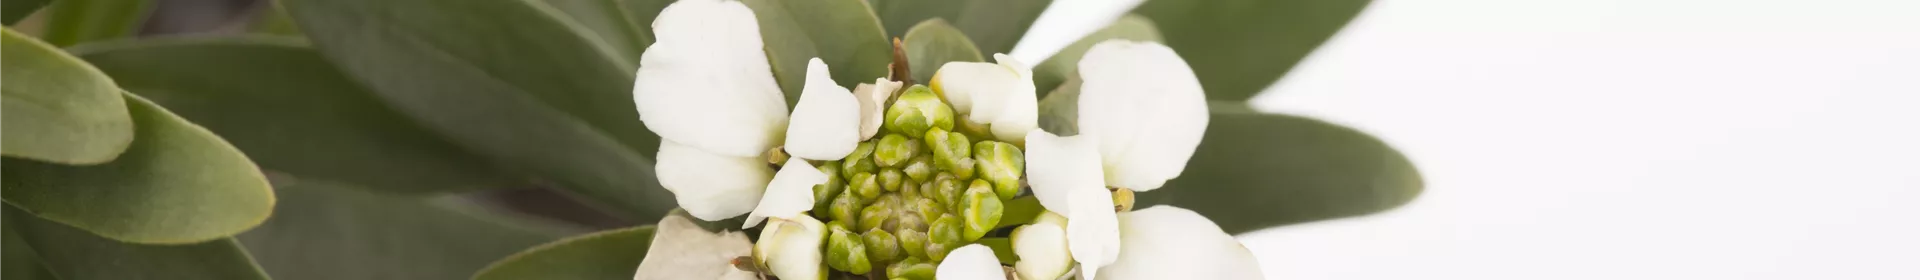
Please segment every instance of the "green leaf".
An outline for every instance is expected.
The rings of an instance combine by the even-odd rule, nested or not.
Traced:
[[[284,7],[276,2],[270,4],[265,10],[258,12],[248,28],[248,32],[263,34],[294,36],[301,36],[303,35],[286,11]]]
[[[11,26],[42,8],[53,1],[51,0],[8,0],[6,1],[0,1],[0,24]]]
[[[1010,52],[1032,24],[1050,4],[1052,0],[869,0],[887,28],[887,34],[898,37],[908,33],[910,24],[937,18],[945,19],[951,22],[974,42],[986,54]]]
[[[66,164],[95,164],[111,161],[125,150],[133,140],[134,128],[119,90],[111,79],[92,66],[52,46],[7,28],[0,32],[0,59],[5,61],[0,67],[6,76],[6,82],[0,84],[0,125],[5,130],[0,135],[0,153],[6,156]]]
[[[130,36],[137,32],[140,24],[145,18],[147,11],[153,6],[150,0],[61,0],[51,5],[46,30],[42,37],[49,43],[59,46],[67,46],[83,42],[113,39]]]
[[[70,166],[6,158],[0,171],[0,192],[6,202],[46,219],[69,225],[111,239],[135,243],[166,244],[194,243],[222,238],[253,228],[269,216],[275,198],[263,175],[242,153],[203,128],[188,122],[148,101],[129,94],[125,98],[136,128],[136,142],[113,162],[91,166]]]
[[[871,83],[874,79],[886,77],[892,57],[892,47],[877,19],[863,0],[829,0],[807,1],[765,0],[744,0],[743,2],[754,11],[775,77],[780,84],[790,105],[796,103],[804,83],[807,64],[810,59],[818,57],[827,64],[834,81],[841,87],[852,88],[861,82]]]
[[[26,280],[59,279],[50,272],[34,250],[16,231],[17,227],[11,225],[12,221],[6,221],[7,225],[0,229],[0,234],[4,234],[4,243],[0,243],[0,269],[0,279],[17,280]]]
[[[224,137],[264,168],[384,190],[407,192],[457,191],[522,184],[500,174],[485,159],[462,150],[384,104],[378,97],[343,74],[315,51],[292,37],[252,37],[215,39],[159,39],[75,47],[74,52],[115,78],[123,87],[141,94]]]
[[[653,41],[650,36],[643,36],[637,25],[628,21],[627,13],[619,5],[620,0],[541,0],[566,15],[567,19],[589,31],[589,38],[603,44],[617,55],[616,61],[622,69],[637,69],[641,54]]]
[[[1268,227],[1375,213],[1405,204],[1423,192],[1423,180],[1408,158],[1379,140],[1359,131],[1325,122],[1297,116],[1259,114],[1243,106],[1216,106],[1202,142],[1182,174],[1160,189],[1138,193],[1138,205],[1169,204],[1193,210],[1213,220],[1229,233],[1240,233]]]
[[[174,245],[149,245],[122,243],[107,239],[70,227],[34,216],[12,206],[5,206],[4,212],[7,231],[17,231],[22,242],[31,248],[45,264],[45,268],[60,279],[72,280],[111,279],[220,279],[224,280],[269,279],[252,261],[245,250],[231,238],[220,238],[198,243]],[[8,266],[9,273],[18,267]]]
[[[671,4],[677,0],[613,0],[627,22],[632,25],[631,29],[635,31],[644,43],[639,45],[644,49],[657,40],[652,31],[652,24],[659,13],[667,6]]]
[[[659,140],[639,120],[631,98],[632,70],[620,66],[613,51],[595,43],[588,31],[559,19],[561,13],[543,3],[524,0],[284,0],[287,9],[322,53],[396,109],[466,149],[514,170],[535,175],[537,183],[562,187],[622,217],[652,221],[673,207],[673,196],[657,184],[648,155],[658,150]]]
[[[631,279],[653,240],[653,226],[644,226],[593,233],[541,245],[513,255],[492,264],[478,272],[472,279],[481,280],[556,279]]]
[[[1327,40],[1357,15],[1371,1],[1367,0],[1152,0],[1140,5],[1133,12],[1150,18],[1166,36],[1166,43],[1184,58],[1191,66],[1206,90],[1210,100],[1246,100],[1270,86],[1313,50]]]
[[[295,178],[277,187],[282,200],[271,219],[257,228],[238,236],[268,273],[281,280],[319,279],[458,279],[466,277],[491,262],[527,247],[562,238],[563,234],[510,224],[461,211],[453,201],[404,196],[385,195],[331,183]]]
[[[1139,15],[1126,15],[1111,24],[1072,43],[1036,66],[1033,71],[1036,88],[1041,90],[1040,95],[1043,98],[1068,80],[1076,78],[1078,62],[1093,45],[1109,40],[1161,41],[1162,37],[1151,21]]]
[[[938,19],[930,19],[916,25],[905,34],[904,45],[914,81],[923,84],[930,82],[933,75],[940,67],[949,62],[980,62],[984,61],[980,52],[967,37],[944,20]]]

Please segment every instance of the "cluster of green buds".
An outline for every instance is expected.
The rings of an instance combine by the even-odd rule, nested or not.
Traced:
[[[1025,166],[1021,150],[1012,143],[990,140],[991,134],[955,132],[956,123],[965,123],[941,97],[927,86],[915,85],[898,92],[886,107],[881,133],[858,145],[852,153],[842,160],[820,163],[818,169],[829,176],[827,183],[813,186],[814,205],[810,215],[827,223],[828,232],[823,256],[827,266],[836,272],[885,279],[932,279],[937,265],[950,251],[985,237],[1000,224],[1007,201],[1020,193]]]

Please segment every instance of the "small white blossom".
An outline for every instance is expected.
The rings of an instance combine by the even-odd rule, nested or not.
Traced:
[[[754,260],[763,261],[762,265],[768,267],[769,273],[783,279],[806,280],[818,280],[823,273],[823,258],[822,253],[827,235],[827,228],[825,224],[807,215],[799,215],[792,219],[776,218],[770,219],[767,228],[762,231],[760,239],[754,244]]]
[[[1223,279],[1227,280],[1264,279],[1261,269],[1250,251],[1208,219],[1190,210],[1169,206],[1158,206],[1126,213],[1120,216],[1122,242],[1127,245],[1121,250],[1117,261],[1100,269],[1100,280],[1173,279]]]
[[[1082,81],[1078,103],[1078,133],[1098,139],[1099,149],[1104,166],[1107,186],[1128,188],[1137,191],[1148,191],[1159,188],[1168,180],[1179,176],[1200,143],[1209,119],[1206,98],[1199,82],[1187,64],[1172,49],[1157,43],[1113,40],[1100,43],[1091,48],[1079,62],[1080,77]]]
[[[941,66],[930,83],[934,90],[940,93],[956,112],[966,116],[966,121],[990,126],[991,133],[1000,140],[1012,142],[1024,141],[1026,133],[1039,126],[1036,93],[1031,67],[1005,54],[995,54],[996,64],[976,62],[951,62]]]
[[[952,250],[947,256],[937,267],[935,273],[935,278],[941,280],[1006,280],[1005,273],[991,249],[983,245],[971,244]]]

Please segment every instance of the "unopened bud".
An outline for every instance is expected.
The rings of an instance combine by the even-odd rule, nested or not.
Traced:
[[[876,200],[875,202],[867,206],[860,211],[860,215],[858,221],[852,229],[858,231],[864,231],[880,227],[891,221],[893,211],[892,206],[882,200]]]
[[[957,248],[957,245],[953,245],[936,242],[930,242],[926,245],[926,249],[929,259],[935,262],[943,261],[947,254],[951,252],[951,250]]]
[[[853,233],[844,227],[829,229],[831,233],[828,239],[826,259],[828,266],[838,270],[858,274],[864,274],[872,270],[871,263],[867,255],[867,250],[859,235]]]
[[[883,127],[897,133],[912,135],[922,135],[930,128],[939,128],[943,130],[952,130],[954,125],[954,114],[951,108],[928,88],[920,85],[915,85],[900,94],[893,104],[886,112]]]
[[[1025,169],[1022,151],[1013,145],[1005,142],[989,141],[983,141],[975,144],[973,157],[976,161],[980,177],[989,181],[994,186],[993,190],[1001,200],[1011,199],[1018,194],[1020,187],[1020,180]]]
[[[874,262],[884,263],[893,261],[904,257],[905,254],[895,236],[885,231],[874,229],[866,232],[861,236],[866,246],[869,259]]]
[[[864,207],[861,199],[851,191],[846,191],[837,196],[834,200],[828,211],[830,218],[836,222],[846,223],[848,227],[856,227],[860,212]]]
[[[946,214],[933,222],[930,226],[928,233],[930,243],[953,245],[946,248],[953,248],[960,244],[965,243],[964,236],[964,226],[961,218],[952,214]]]
[[[959,179],[964,180],[970,180],[975,178],[977,162],[971,158],[959,158],[953,166],[949,167],[951,172]]]
[[[934,165],[942,169],[953,170],[962,159],[970,158],[972,154],[972,143],[965,135],[940,129],[931,129],[926,132],[922,140],[930,152]],[[964,175],[956,173],[955,175]]]
[[[946,213],[946,207],[931,198],[923,198],[925,197],[915,200],[916,207],[920,218],[927,221],[935,220]]]
[[[855,174],[864,172],[869,173],[875,172],[877,168],[876,164],[872,161],[871,157],[875,150],[875,144],[872,142],[861,142],[856,147],[854,151],[841,161],[840,175],[851,179]]]
[[[928,182],[935,172],[931,154],[921,154],[913,157],[905,164],[902,170],[908,177],[918,182]]]
[[[966,186],[964,185],[966,181],[961,181],[951,174],[943,172],[935,175],[933,189],[931,192],[925,193],[922,195],[934,198],[938,202],[943,205],[957,205],[957,199]]]
[[[882,171],[877,174],[879,182],[884,190],[891,192],[900,191],[901,187],[905,182],[906,177],[903,172],[895,168],[888,168],[880,170]]]
[[[896,167],[906,163],[911,158],[921,153],[922,143],[912,140],[905,136],[898,134],[888,134],[877,141],[874,153],[874,161],[880,167]]]
[[[927,258],[926,250],[926,246],[929,242],[929,236],[923,231],[911,229],[903,229],[898,231],[896,237],[900,245],[910,258]]]
[[[895,216],[893,221],[894,227],[893,226],[894,231],[909,229],[924,231],[928,229],[930,220],[926,220],[919,212],[906,212],[904,213],[899,213]]]
[[[966,193],[964,203],[960,213],[962,218],[964,227],[963,232],[966,241],[978,240],[998,225],[1004,211],[1002,202],[991,189],[971,188]]]
[[[827,162],[816,168],[824,174],[828,174],[828,179],[827,183],[815,185],[813,189],[813,195],[815,203],[812,213],[816,215],[823,215],[829,213],[830,209],[837,197],[845,188],[845,181],[842,177],[838,175],[840,168],[838,162]]]
[[[754,246],[753,256],[757,264],[767,268],[768,273],[786,279],[816,279],[820,275],[824,274],[820,267],[822,260],[821,248],[830,231],[828,226],[808,216],[801,215],[793,219],[775,218],[769,219],[765,229]]]
[[[1135,206],[1135,193],[1131,189],[1123,188],[1115,188],[1112,193],[1116,212],[1122,212],[1129,211]]]
[[[883,188],[878,181],[875,175],[871,173],[861,172],[849,177],[848,186],[848,191],[854,192],[860,197],[869,201],[877,198],[883,192]]]
[[[887,277],[891,280],[895,279],[910,280],[934,280],[936,268],[935,264],[929,263],[922,259],[916,259],[910,258],[890,265],[887,270]]]

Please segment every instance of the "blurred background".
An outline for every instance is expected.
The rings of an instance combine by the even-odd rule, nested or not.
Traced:
[[[1515,0],[1377,0],[1358,18],[1254,102],[1260,110],[1308,115],[1363,130],[1399,148],[1419,166],[1427,183],[1425,194],[1407,206],[1378,215],[1276,228],[1240,236],[1276,279],[1920,279],[1920,172],[1920,0],[1765,1],[1673,0],[1563,1]],[[1025,61],[1037,61],[1127,11],[1139,1],[1056,0],[1013,53]],[[142,34],[233,32],[245,28],[266,3],[248,0],[162,0]],[[542,193],[509,193],[501,196],[541,198]],[[529,207],[543,212],[585,210]]]

